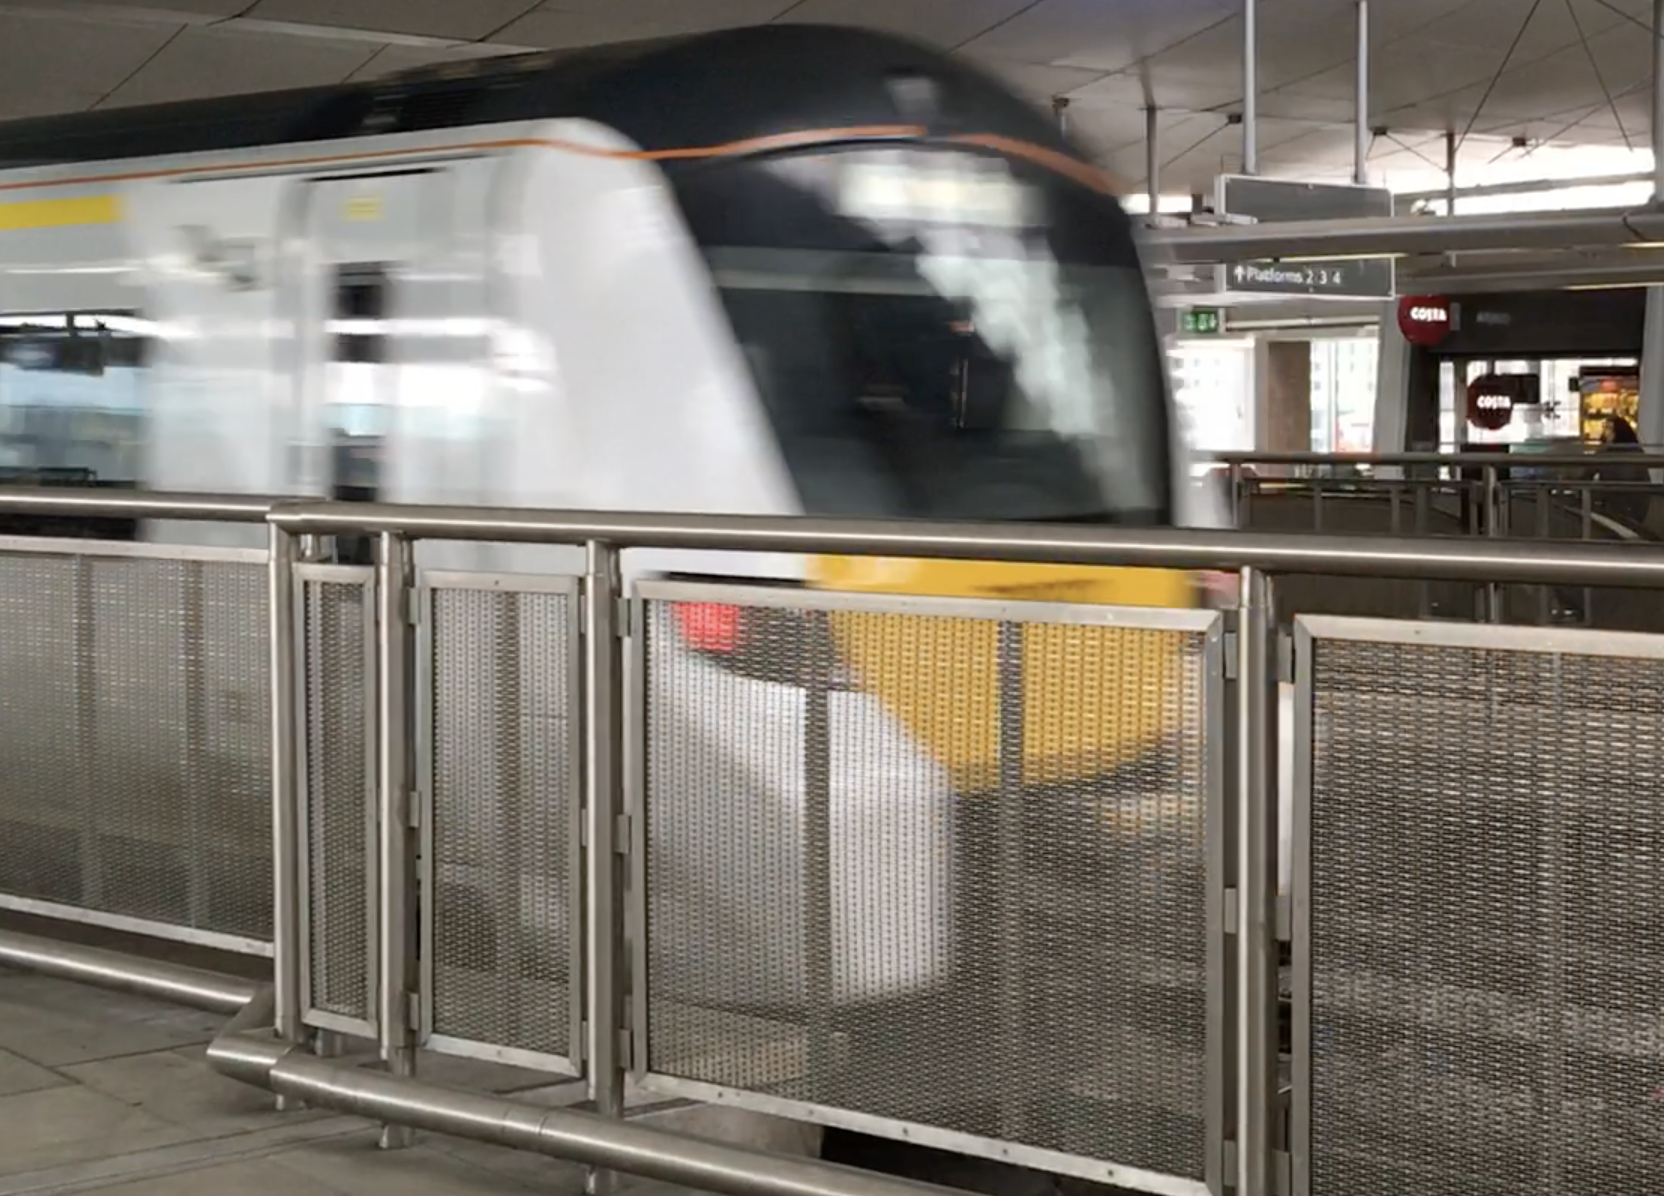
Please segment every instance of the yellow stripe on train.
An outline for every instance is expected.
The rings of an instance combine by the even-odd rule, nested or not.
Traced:
[[[1109,626],[1035,623],[1024,626],[1022,690],[1023,783],[1047,785],[1087,779],[1130,763],[1181,731],[1185,720],[1196,716],[1184,677],[1186,633]],[[831,619],[840,650],[867,690],[881,699],[946,768],[961,793],[989,792],[999,784],[1001,736],[997,624],[989,619],[841,612]],[[820,557],[813,562],[810,584],[823,589],[876,593],[1176,608],[1193,608],[1199,599],[1193,577],[1178,571],[1002,563]]]
[[[0,202],[0,232],[111,224],[120,223],[123,213],[120,197],[111,194],[70,198]]]

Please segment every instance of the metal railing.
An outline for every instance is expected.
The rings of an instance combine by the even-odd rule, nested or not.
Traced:
[[[1664,494],[1664,454],[1654,452],[1325,454],[1312,452],[1219,454],[1207,485],[1221,486],[1233,525],[1244,529],[1375,535],[1458,535],[1516,539],[1615,540],[1626,543],[1657,542],[1664,533],[1664,504],[1655,509],[1655,499]],[[1632,630],[1664,630],[1664,621],[1626,595],[1584,587],[1434,586],[1422,583],[1408,599],[1389,609],[1379,601],[1360,611],[1344,606],[1328,612],[1550,625],[1580,625]],[[1325,611],[1323,592],[1300,592],[1301,609]]]
[[[1280,647],[1277,585],[1296,575],[1664,589],[1664,549],[1646,545],[1069,527],[987,526],[292,503],[269,508],[274,986],[270,1004],[253,1003],[210,1051],[216,1067],[289,1097],[381,1119],[394,1146],[408,1126],[464,1134],[717,1191],[900,1193],[887,1180],[668,1140],[621,1119],[626,1074],[646,1086],[1161,1193],[1277,1191],[1286,1170],[1299,1196],[1402,1187],[1417,1162],[1400,1143],[1366,1158],[1348,1126],[1372,1115],[1404,1129],[1441,1094],[1349,1083],[1325,1043],[1357,1018],[1342,995],[1381,980],[1382,956],[1348,945],[1361,885],[1386,878],[1413,814],[1343,857],[1331,846],[1370,832],[1371,803],[1346,778],[1431,787],[1433,777],[1383,772],[1383,750],[1445,764],[1456,715],[1524,730],[1598,710],[1582,661],[1635,661],[1628,694],[1648,694],[1657,636],[1303,618]],[[623,580],[621,560],[636,548],[1235,570],[1238,601],[1227,611],[1114,610],[1068,603],[915,599]],[[597,1115],[566,1114],[433,1087],[414,1075],[418,1046],[476,1053],[582,1074]],[[1568,923],[1568,777],[1508,773],[1539,811],[1553,916],[1535,948],[1559,969],[1639,942],[1629,923]],[[765,635],[764,679],[750,688],[673,641],[678,610],[786,611],[815,634]],[[1429,942],[1499,933],[1488,910],[1514,902],[1516,880],[1447,903],[1448,870],[1427,865],[1375,903],[1396,925],[1427,917]],[[414,550],[428,540],[581,546],[583,573],[570,579],[418,572]],[[799,780],[792,817],[726,822],[756,768],[696,755],[714,725],[727,745]],[[1553,1143],[1549,1186],[1568,1194],[1583,1144],[1538,1121],[1497,1133],[1518,1154]],[[1279,1068],[1279,954],[1288,941],[1294,966],[1293,1118],[1284,1118]],[[373,1036],[384,1075],[306,1053],[315,1029]],[[1651,825],[1642,768],[1600,827],[1615,852]],[[373,569],[305,561],[303,540],[365,534],[379,545]],[[848,998],[940,957],[947,979],[891,1006]],[[1611,698],[1618,743],[1656,744],[1664,722],[1641,698]],[[321,1007],[318,966],[358,968],[357,1017]],[[1591,1093],[1581,1038],[1552,1078],[1554,1101]],[[120,497],[129,515],[171,519],[209,507],[163,496]],[[922,1092],[893,1082],[919,1058],[970,1076],[956,1090],[929,1076]],[[1461,826],[1484,825],[1489,773],[1453,795]],[[822,631],[863,662],[859,685],[817,661]],[[1471,1004],[1507,970],[1501,964],[1442,982]],[[851,934],[912,935],[889,959],[859,959]],[[1664,891],[1664,866],[1641,856],[1625,893]],[[1518,1016],[1572,1017],[1551,984]],[[47,495],[66,514],[107,511],[110,498]],[[1595,978],[1578,1016],[1622,1006]],[[1290,684],[1297,745],[1291,761],[1278,748]],[[750,901],[750,920],[712,916],[719,900]],[[1295,881],[1279,894],[1279,859],[1291,834]],[[541,1001],[566,1015],[528,1026],[523,1008]],[[456,955],[481,926],[496,936],[472,959]],[[965,1058],[964,1027],[973,1026],[989,1067]],[[1485,1191],[1476,1162],[1451,1191]],[[1060,839],[1085,848],[1085,867],[1054,852]],[[6,494],[0,510],[29,509],[40,495]],[[904,708],[920,692],[897,733],[878,707]],[[1627,1175],[1636,1155],[1627,1144],[1607,1172]],[[1041,683],[1049,668],[1070,696],[1059,703]],[[1385,709],[1402,738],[1375,738]],[[121,979],[105,960],[79,973]],[[451,682],[459,660],[482,675]],[[888,1076],[864,1060],[888,1051]]]

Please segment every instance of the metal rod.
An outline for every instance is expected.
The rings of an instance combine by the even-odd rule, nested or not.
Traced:
[[[273,843],[273,1027],[280,1040],[296,1045],[305,1040],[301,978],[305,936],[302,925],[300,833],[299,714],[297,688],[299,653],[297,638],[295,566],[299,549],[296,539],[278,526],[269,526],[268,633],[271,736],[271,812]],[[279,1108],[285,1107],[286,1098],[279,1097]]]
[[[1342,465],[1367,466],[1403,465],[1471,466],[1498,465],[1496,453],[1415,451],[1386,453],[1329,453],[1313,451],[1245,451],[1210,453],[1207,459],[1218,465],[1256,465],[1260,464],[1303,465],[1332,467]],[[1522,459],[1533,468],[1549,467],[1594,469],[1609,463],[1609,458],[1597,451],[1583,453],[1534,453]],[[1664,464],[1664,453],[1625,453],[1624,462],[1639,464]]]
[[[1244,41],[1243,46],[1243,69],[1244,91],[1242,119],[1242,169],[1245,176],[1258,174],[1258,85],[1257,62],[1257,0],[1243,0]]]
[[[1146,152],[1146,192],[1149,212],[1152,216],[1159,212],[1161,163],[1160,152],[1159,110],[1153,102],[1145,108],[1146,128],[1145,148]]]
[[[1664,200],[1664,0],[1653,0],[1652,77],[1651,103],[1652,119],[1651,144],[1654,156],[1653,177],[1655,202]]]
[[[1028,1105],[1039,1095],[1019,1080],[1036,1045],[1025,1041],[1025,955],[1033,951],[1033,939],[1025,937],[1026,872],[1024,864],[1025,703],[1024,694],[1026,628],[1019,622],[1001,622],[997,629],[998,791],[995,880],[997,918],[998,1000],[997,1039],[1007,1054],[1001,1070],[1010,1078],[1001,1086],[1000,1123],[1002,1137],[1014,1141],[1027,1140]]]
[[[376,1016],[380,1057],[390,1076],[407,1077],[415,1075],[416,1047],[412,1014],[415,985],[415,878],[411,820],[411,709],[409,685],[412,649],[409,618],[411,555],[409,540],[396,532],[381,531],[377,561],[377,763],[378,767],[377,904],[378,915]],[[415,1141],[408,1127],[389,1122],[382,1126],[380,1144],[385,1150],[410,1146]]]
[[[145,519],[220,522],[262,522],[272,507],[287,500],[283,497],[129,491],[71,487],[7,487],[0,495],[0,513],[25,513],[60,516],[103,516]]]
[[[832,779],[834,764],[831,699],[836,667],[835,630],[828,612],[813,612],[807,620],[815,650],[805,690],[802,759],[804,780],[802,917],[804,926],[809,1099],[826,1106],[837,1105],[835,1060],[832,1051],[835,995],[833,850]]]
[[[1498,540],[1504,536],[1505,531],[1499,473],[1495,465],[1487,465],[1482,469],[1481,494],[1481,535]],[[1503,590],[1496,581],[1487,583],[1485,609],[1487,622],[1497,624],[1503,622]]]
[[[600,539],[587,540],[584,613],[585,741],[584,780],[585,824],[587,836],[585,905],[586,979],[589,1031],[586,1046],[590,1097],[597,1115],[620,1119],[624,1106],[624,1066],[618,1042],[625,1027],[626,1005],[622,972],[626,957],[622,940],[623,877],[616,826],[624,810],[622,650],[616,614],[621,593],[618,549]],[[606,1168],[593,1168],[586,1178],[586,1189],[593,1194],[615,1189],[616,1177]]]
[[[350,503],[298,504],[274,510],[271,519],[293,532],[398,531],[413,538],[534,543],[581,543],[600,539],[616,547],[1013,561],[1211,570],[1250,567],[1270,572],[1532,583],[1555,581],[1644,588],[1664,588],[1664,550],[1634,544],[1504,543],[1480,540],[1371,538],[1179,528],[953,524],[879,520],[838,520],[782,516],[666,515]]]
[[[622,1172],[725,1196],[958,1196],[955,1190],[793,1156],[772,1154],[581,1111],[450,1089],[317,1058],[291,1048],[275,1048],[270,1041],[246,1032],[222,1034],[209,1049],[209,1060],[220,1072],[302,1098],[312,1106],[377,1120],[396,1118],[412,1127],[576,1162],[598,1170]]]
[[[1142,243],[1161,250],[1165,260],[1175,263],[1209,264],[1249,257],[1288,257],[1318,255],[1328,258],[1530,249],[1561,250],[1616,246],[1664,240],[1664,212],[1655,207],[1634,210],[1614,209],[1504,215],[1479,214],[1440,219],[1405,216],[1150,229],[1141,234]]]
[[[0,930],[0,965],[176,1003],[217,1013],[232,1014],[246,1006],[263,987],[255,982],[77,943],[39,937],[9,930]]]
[[[288,1095],[311,1106],[446,1133],[731,1196],[957,1196],[956,1190],[797,1157],[766,1153],[584,1112],[468,1093],[361,1068],[345,1061],[319,1059],[270,1035],[275,1003],[270,987],[175,964],[142,959],[99,948],[0,930],[0,964],[227,1014],[232,1019],[208,1048],[208,1063],[223,1075]]]
[[[1237,785],[1241,820],[1239,926],[1241,948],[1240,1053],[1244,1091],[1238,1109],[1240,1177],[1238,1191],[1244,1196],[1270,1196],[1275,1190],[1275,1134],[1278,1104],[1278,948],[1276,918],[1279,870],[1278,797],[1278,687],[1274,665],[1276,626],[1270,581],[1252,568],[1239,571],[1238,619]]]
[[[1451,129],[1445,135],[1446,159],[1446,189],[1445,193],[1446,207],[1445,214],[1447,218],[1457,217],[1456,204],[1458,196],[1457,181],[1458,158],[1460,143],[1457,133]]]
[[[1356,59],[1355,160],[1354,181],[1360,185],[1368,184],[1368,159],[1371,141],[1371,131],[1369,119],[1370,57],[1371,46],[1369,12],[1369,0],[1357,0],[1356,9],[1357,43]]]
[[[1070,124],[1068,113],[1070,102],[1067,97],[1059,96],[1053,98],[1052,105],[1054,116],[1060,133],[1067,137],[1070,130]]]

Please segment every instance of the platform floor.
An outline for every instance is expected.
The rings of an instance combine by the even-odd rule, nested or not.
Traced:
[[[383,1196],[462,1196],[535,1190],[554,1194],[582,1192],[583,1169],[551,1159],[429,1134],[408,1150],[380,1151],[369,1122],[322,1112],[276,1113],[270,1095],[216,1075],[205,1063],[204,1048],[225,1022],[223,1017],[40,976],[0,969],[0,1196],[99,1191],[118,1196]],[[419,1069],[434,1080],[556,1105],[582,1099],[577,1086],[532,1073],[462,1060],[424,1057]],[[679,1190],[640,1181],[625,1184],[637,1196],[662,1196]]]

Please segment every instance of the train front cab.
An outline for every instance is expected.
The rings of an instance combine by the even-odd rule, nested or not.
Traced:
[[[1176,521],[1183,475],[1149,300],[1125,216],[1109,196],[1048,164],[979,147],[921,144],[834,147],[728,161],[672,177],[689,225],[704,251],[805,513],[820,516],[1160,525]],[[1146,894],[1175,860],[1197,861],[1202,831],[1199,794],[1164,791],[1173,753],[1185,751],[1185,705],[1175,699],[1189,648],[1183,635],[1040,621],[1004,633],[991,605],[966,605],[967,618],[840,609],[834,598],[824,626],[841,683],[876,701],[943,772],[949,790],[944,965],[936,986],[853,992],[832,1011],[839,1072],[818,1085],[815,1101],[915,1118],[935,1104],[935,1123],[998,1139],[1010,1114],[997,993],[1001,950],[1023,952],[1022,1022],[1037,1026],[1069,996],[1035,987],[1059,954],[1056,934],[1010,939],[1012,902],[1029,928],[1046,919],[1044,882],[1058,881],[1055,901],[1078,901],[1097,883]],[[809,563],[810,589],[850,594],[1183,609],[1202,604],[1197,578],[1177,571],[823,556]],[[708,658],[744,669],[747,610],[684,610],[680,632]],[[826,1149],[835,1158],[940,1178],[949,1157],[833,1131]],[[1065,1139],[1069,1071],[1091,1068],[1079,1059],[1057,1073],[1051,1094],[1025,1093],[1034,1137]],[[997,849],[1002,795],[1020,805],[1018,893],[1000,891]],[[1171,1147],[1134,1165],[1183,1167],[1184,1144],[1201,1137],[1181,1116],[1150,1134]],[[906,944],[834,938],[861,955],[937,949],[910,930]],[[867,774],[880,787],[906,788],[879,768]],[[1000,1169],[977,1165],[977,1187]],[[882,754],[844,737],[843,749]],[[1061,913],[1047,931],[1072,932]]]

